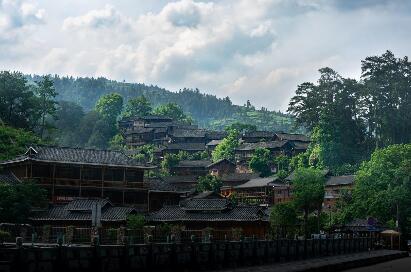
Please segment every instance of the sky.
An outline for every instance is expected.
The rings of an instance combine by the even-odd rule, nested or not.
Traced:
[[[236,0],[204,1],[184,0],[176,1],[154,0],[0,0],[0,70],[17,70],[25,73],[104,77],[116,80],[156,85],[174,91],[184,88],[198,88],[202,91],[222,97],[229,96],[234,103],[243,105],[249,99],[254,106],[284,111],[299,83],[318,80],[318,69],[328,66],[339,72],[342,76],[359,79],[361,71],[361,60],[368,56],[381,54],[390,49],[397,57],[409,56],[411,52],[411,1],[403,0]]]

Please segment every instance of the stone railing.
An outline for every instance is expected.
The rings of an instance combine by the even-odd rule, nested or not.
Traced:
[[[374,242],[372,238],[354,238],[350,239],[287,240],[267,240],[212,242],[164,243],[156,244],[156,243],[125,245],[64,246],[46,247],[35,246],[23,247],[20,242],[15,248],[0,247],[0,263],[13,269],[9,271],[141,271],[155,271],[159,270],[168,271],[199,270],[214,269],[298,260],[318,257],[352,253],[372,250]]]

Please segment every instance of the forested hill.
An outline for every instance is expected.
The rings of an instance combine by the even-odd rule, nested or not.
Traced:
[[[54,76],[53,79],[56,90],[58,93],[57,100],[62,100],[75,102],[81,106],[87,111],[92,109],[99,98],[103,95],[109,93],[116,92],[122,95],[126,101],[131,98],[143,95],[155,106],[166,103],[173,102],[181,106],[185,112],[189,113],[200,126],[215,129],[223,129],[225,125],[238,121],[256,125],[259,129],[281,131],[293,131],[293,120],[289,115],[279,112],[269,111],[265,109],[257,110],[249,103],[244,106],[234,105],[228,97],[222,99],[212,95],[202,93],[197,89],[184,89],[177,92],[172,92],[160,87],[138,83],[128,83],[115,81],[104,78],[84,78],[64,77]],[[40,76],[27,76],[29,81],[36,81],[40,80]]]

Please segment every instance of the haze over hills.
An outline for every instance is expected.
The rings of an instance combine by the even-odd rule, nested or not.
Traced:
[[[202,93],[197,89],[183,89],[177,92],[172,92],[161,87],[139,83],[129,83],[110,80],[102,77],[98,78],[80,77],[76,78],[72,77],[62,77],[55,75],[53,79],[56,90],[58,93],[57,99],[60,101],[72,101],[83,107],[87,111],[91,110],[100,96],[109,93],[116,92],[122,95],[126,101],[131,98],[143,95],[149,99],[154,106],[171,102],[173,102],[179,105],[194,118],[195,122],[201,127],[222,130],[225,126],[234,122],[239,122],[252,124],[256,125],[258,129],[263,130],[282,131],[291,132],[295,131],[293,118],[289,115],[280,112],[270,111],[264,108],[260,109],[256,109],[249,101],[243,106],[233,104],[229,97],[219,98],[213,95]],[[36,81],[40,80],[40,76],[36,75],[33,76],[27,75],[29,81]]]

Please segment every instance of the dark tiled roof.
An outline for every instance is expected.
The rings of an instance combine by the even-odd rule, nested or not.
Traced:
[[[146,168],[146,166],[139,164],[134,160],[128,157],[122,152],[118,151],[106,150],[88,149],[64,147],[40,146],[35,146],[29,148],[25,155],[17,157],[16,159],[2,162],[0,164],[8,164],[10,163],[28,160],[49,162],[53,162],[77,164],[95,165],[118,166],[123,166],[141,168]]]
[[[171,176],[163,177],[163,179],[165,182],[172,183],[197,183],[197,176],[187,175],[183,176]]]
[[[308,142],[292,142],[292,147],[293,145],[294,150],[307,150],[308,147],[310,143]]]
[[[227,132],[223,131],[207,131],[206,134],[207,139],[214,140],[221,140],[227,136],[228,134]]]
[[[350,185],[354,183],[355,176],[353,175],[346,175],[342,176],[331,176],[327,179],[326,184],[326,186],[346,185]]]
[[[279,140],[299,141],[302,142],[310,142],[310,138],[309,138],[305,135],[301,134],[297,134],[281,133],[275,133]]]
[[[205,150],[205,144],[203,143],[172,143],[167,146],[166,150],[176,150],[193,151],[201,151]]]
[[[208,160],[181,160],[176,167],[193,168],[199,168],[199,167],[203,168],[207,168],[212,162]]]
[[[208,168],[210,168],[214,166],[218,165],[222,163],[227,163],[235,166],[235,163],[232,162],[226,159],[222,159],[220,160],[215,162],[208,165]]]
[[[90,211],[94,208],[96,204],[100,204],[102,206],[100,207],[105,207],[107,205],[112,206],[112,204],[106,199],[97,199],[83,198],[79,198],[73,200],[66,205],[65,204],[65,208],[66,210],[75,211]]]
[[[145,116],[140,118],[135,118],[137,121],[137,119],[141,119],[147,121],[158,121],[160,120],[172,122],[172,118],[164,116],[154,115],[147,115],[149,116]]]
[[[139,127],[135,127],[132,129],[128,130],[124,132],[124,135],[141,134],[144,133],[149,133],[154,131],[154,129],[152,128]]]
[[[179,188],[172,183],[168,182],[163,179],[157,178],[152,178],[148,180],[150,192],[151,191],[164,192],[168,192],[172,193],[173,192],[177,193],[181,192],[180,188]]]
[[[275,133],[270,131],[251,131],[253,132],[248,132],[244,133],[243,138],[253,137],[254,138],[271,138],[275,136]]]
[[[212,140],[205,145],[209,146],[216,146],[222,142],[222,140]]]
[[[16,185],[22,182],[18,179],[11,171],[5,170],[0,173],[0,183],[4,183],[10,185]]]
[[[192,197],[194,199],[211,199],[209,198],[218,199],[222,199],[223,197],[219,194],[213,191],[205,191],[200,193],[199,193]]]
[[[295,179],[295,171],[293,171],[289,176],[285,178],[286,181],[291,182]],[[330,172],[327,168],[326,170],[322,170],[324,176],[330,175],[329,174]]]
[[[245,183],[237,186],[234,188],[240,189],[257,188],[261,187],[265,187],[270,186],[270,184],[278,180],[278,177],[268,177],[264,178],[256,178],[252,179]]]
[[[273,149],[281,148],[286,144],[289,142],[285,140],[286,141],[270,141],[266,142],[248,143],[244,143],[239,146],[236,150],[241,151],[252,151],[258,148],[262,148]]]
[[[222,222],[226,221],[237,222],[239,221],[246,222],[269,221],[264,211],[263,208],[256,206],[238,206],[222,211],[208,212],[204,212],[200,211],[198,212],[188,211],[183,208],[179,206],[165,206],[159,211],[151,214],[148,218],[149,221],[156,222],[173,222],[196,221],[204,221],[208,222],[213,221]]]
[[[171,134],[170,132],[170,136],[173,137],[183,138],[187,137],[194,138],[192,137],[199,138],[204,138],[206,135],[206,131],[201,129],[187,129],[175,128]]]
[[[257,178],[259,174],[255,173],[230,173],[232,174],[227,174],[222,176],[221,178],[223,182],[244,182],[248,181],[253,178]]]
[[[37,213],[29,219],[33,221],[92,221],[92,209],[71,209],[72,203],[68,203],[67,205],[60,205],[54,206],[50,208],[45,212]],[[116,221],[126,221],[128,215],[136,211],[135,209],[130,207],[114,207],[110,204],[105,204],[107,205],[102,206],[101,221],[107,221],[105,222]],[[93,199],[95,200],[83,201],[86,205],[98,202],[103,202],[106,200],[100,199]],[[73,205],[77,207],[77,204]]]
[[[226,199],[222,198],[220,199],[216,198],[212,199],[198,198],[192,198],[190,199],[185,201],[179,204],[184,209],[188,211],[221,211],[231,207],[231,203]]]
[[[166,129],[172,125],[172,122],[155,122],[151,123],[148,123],[144,125],[147,128],[162,128]]]

